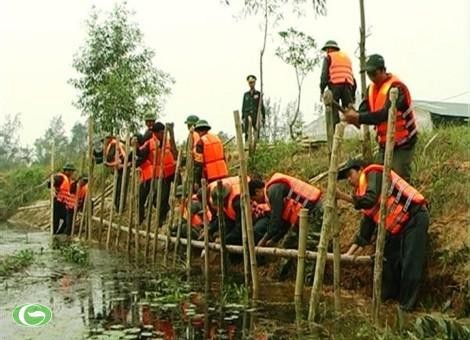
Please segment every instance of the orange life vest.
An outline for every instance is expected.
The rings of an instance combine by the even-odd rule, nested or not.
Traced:
[[[118,139],[114,138],[108,143],[105,154],[107,158],[107,156],[110,152],[112,147],[114,146],[115,148],[115,156],[112,162],[105,162],[105,165],[109,167],[116,167],[123,164],[123,161],[126,156],[126,154],[124,146],[122,142],[117,140]]]
[[[194,228],[199,229],[203,227],[204,221],[202,216],[198,213],[193,213],[191,217],[191,226]],[[187,204],[184,204],[184,200],[183,203],[182,208],[183,214],[183,218],[188,221],[188,215]],[[212,217],[212,215],[210,211],[210,209],[206,209],[206,214],[208,222],[209,221],[211,221]],[[197,195],[193,195],[192,198],[193,204],[195,203],[199,203],[199,201]]]
[[[144,182],[152,178],[154,174],[153,169],[153,163],[155,154],[156,144],[156,138],[152,137],[147,140],[140,148],[142,150],[148,147],[149,151],[149,152],[146,159],[141,163],[140,168],[141,169],[140,176],[141,181]]]
[[[347,83],[354,86],[354,81],[352,68],[352,64],[350,59],[344,52],[340,51],[334,51],[336,52],[331,52],[327,55],[330,57],[329,76],[329,82],[332,84],[340,84]]]
[[[60,186],[56,191],[56,200],[61,203],[67,204],[69,202],[70,198],[70,180],[66,175],[62,173],[58,173],[57,176],[61,176],[63,180]]]
[[[426,204],[425,197],[393,171],[391,171],[391,183],[388,197],[386,205],[387,207],[387,214],[385,228],[392,234],[396,234],[400,232],[407,221],[409,220],[410,216],[408,212],[411,204],[418,205],[422,205]],[[367,179],[367,175],[372,172],[376,172],[382,174],[383,170],[383,165],[373,164],[366,167],[362,172],[359,178],[359,185],[356,191],[356,196],[363,196],[366,192],[368,184]],[[375,205],[369,209],[363,209],[362,212],[365,216],[371,217],[378,226],[380,219],[380,196]]]
[[[74,209],[76,204],[81,205],[85,198],[88,190],[88,184],[83,185],[85,186],[80,186],[80,190],[78,192],[72,193],[69,194],[69,198],[67,201],[66,205],[68,209]],[[77,190],[78,188],[78,182],[77,184]]]
[[[165,144],[165,148],[163,157],[163,178],[166,178],[170,176],[173,176],[176,170],[176,161],[174,157],[173,153],[171,149],[170,141],[168,138]],[[156,177],[161,177],[162,173],[160,166],[162,154],[162,149],[160,146],[157,153],[156,168]],[[158,139],[156,143],[160,143]]]
[[[224,211],[229,219],[235,221],[236,219],[236,213],[233,207],[233,200],[240,196],[240,182],[238,176],[234,176],[232,177],[227,177],[221,180],[223,186],[228,185],[230,188],[230,192],[224,203]],[[217,190],[217,181],[216,181],[209,184],[208,189],[209,193],[212,193],[213,190]],[[212,199],[212,195],[209,194],[210,199],[209,200],[211,207],[215,210],[217,209],[217,205],[215,203]]]
[[[265,187],[265,193],[268,198],[267,192],[270,186],[277,183],[283,183],[289,186],[290,190],[287,196],[284,200],[282,219],[288,222],[292,225],[298,224],[299,219],[298,215],[301,209],[306,207],[309,203],[314,205],[321,199],[321,191],[315,187],[302,181],[284,174],[279,173],[275,173],[268,182]]]
[[[208,133],[203,135],[200,140],[203,144],[203,166],[204,176],[207,180],[209,182],[224,178],[228,176],[228,170],[227,165],[225,161],[223,144],[220,139],[216,136]]]
[[[404,92],[407,107],[409,108],[405,112],[397,111],[395,137],[395,145],[399,146],[409,141],[413,136],[417,134],[417,129],[414,111],[412,108],[412,102],[410,93],[405,86],[401,88]],[[391,87],[397,84],[403,84],[398,78],[391,74],[388,79],[379,87],[372,83],[368,89],[368,102],[371,113],[381,110],[384,106],[388,99],[388,94]],[[377,140],[380,146],[384,147],[386,142],[387,124],[387,120],[375,126],[375,128],[377,135]]]

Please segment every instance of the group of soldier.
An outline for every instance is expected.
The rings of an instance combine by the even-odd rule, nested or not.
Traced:
[[[398,301],[402,310],[411,310],[416,304],[419,288],[424,275],[429,217],[425,198],[410,183],[411,163],[417,139],[417,129],[409,91],[405,84],[394,75],[387,72],[383,57],[377,54],[370,55],[366,61],[365,70],[371,82],[357,112],[353,107],[356,85],[350,58],[334,41],[328,41],[323,48],[325,55],[320,84],[322,94],[328,88],[332,92],[334,99],[343,109],[342,121],[353,125],[367,124],[375,127],[379,150],[373,163],[369,165],[358,159],[351,159],[338,172],[338,180],[347,179],[353,190],[351,195],[337,189],[336,198],[352,204],[363,216],[357,235],[348,251],[347,255],[357,255],[365,245],[372,242],[378,226],[384,151],[387,131],[388,112],[391,104],[388,95],[392,87],[398,88],[397,116],[390,191],[386,204],[388,210],[385,226],[387,233],[383,279],[383,299],[394,299]],[[187,157],[192,157],[194,168],[191,211],[187,212],[187,206],[182,198],[180,206],[183,216],[190,223],[194,238],[203,238],[204,211],[210,223],[209,231],[211,240],[218,241],[219,220],[223,218],[226,228],[225,240],[227,244],[242,244],[243,209],[240,198],[241,185],[239,176],[230,176],[223,144],[217,135],[210,133],[211,127],[206,120],[190,115],[186,120],[193,148]],[[322,224],[322,191],[311,184],[286,174],[276,173],[266,180],[259,174],[252,174],[247,178],[253,220],[255,241],[258,246],[274,246],[282,240],[285,247],[296,246],[300,210],[306,208],[309,212],[309,222],[310,248],[314,249]],[[140,168],[139,217],[140,224],[144,221],[147,208],[156,201],[148,202],[153,178],[162,178],[159,228],[163,225],[169,211],[170,185],[175,178],[177,151],[174,143],[164,134],[165,125],[157,121],[154,114],[145,115],[146,133],[134,137],[137,144],[136,164]],[[255,89],[256,77],[250,74],[247,78],[249,89],[243,96],[242,117],[246,134],[249,121],[256,130],[260,112],[263,120],[265,113],[260,92]],[[121,177],[125,158],[133,155],[126,155],[123,142],[112,136],[103,139],[103,150],[94,152],[96,160],[102,157],[103,164],[112,169],[117,168]],[[61,213],[60,205],[73,196],[71,174],[74,167],[66,165],[63,172],[57,175],[54,182],[57,192],[55,207]],[[208,208],[202,207],[201,178],[208,182]],[[217,216],[219,202],[223,205],[223,216]],[[333,114],[335,124],[341,120],[336,110]],[[116,195],[113,202],[118,208],[120,196]],[[216,186],[219,179],[222,183],[222,190]]]

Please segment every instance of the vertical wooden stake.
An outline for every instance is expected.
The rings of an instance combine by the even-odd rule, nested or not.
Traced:
[[[332,150],[333,138],[335,129],[333,121],[333,114],[332,105],[333,95],[331,90],[327,89],[328,90],[325,90],[323,95],[323,99],[325,110],[326,131],[327,137],[327,143],[329,152],[331,155]]]
[[[202,196],[203,216],[204,238],[204,250],[205,254],[204,259],[204,266],[205,288],[206,296],[207,296],[209,289],[210,278],[209,277],[209,225],[208,227],[209,222],[207,216],[207,182],[204,178],[201,180]]]
[[[148,212],[147,219],[146,232],[144,250],[144,259],[147,260],[148,253],[149,249],[150,235],[151,224],[152,216],[153,202],[155,190],[156,167],[156,165],[158,152],[158,148],[159,147],[155,146],[152,168],[153,173],[150,185],[150,191],[147,197]]]
[[[170,243],[171,231],[174,222],[176,202],[176,193],[178,180],[179,176],[182,157],[183,150],[181,147],[177,152],[177,157],[176,168],[170,194],[170,213],[166,233],[167,238],[166,239],[165,245],[164,262],[164,266],[166,266],[168,261],[169,247]]]
[[[185,201],[185,194],[187,190],[187,179],[183,177],[182,180],[182,190],[180,202],[178,209],[177,224],[177,228],[176,239],[174,247],[174,253],[173,258],[172,267],[175,268],[177,259],[178,257],[178,252],[180,243],[182,226],[182,218]]]
[[[120,193],[119,192],[120,197],[119,204],[119,220],[118,224],[119,226],[117,229],[115,241],[115,248],[118,249],[119,245],[121,228],[120,227],[122,223],[122,217],[125,204],[126,192],[127,185],[128,167],[128,158],[130,147],[130,134],[128,131],[126,134],[125,150],[125,154],[123,155],[124,159],[122,173]],[[116,148],[116,154],[118,151]],[[120,161],[119,159],[119,164],[121,164]],[[119,143],[121,142],[119,141],[116,142]],[[117,148],[117,143],[115,147]]]
[[[221,290],[223,291],[225,287],[226,280],[225,279],[227,276],[227,254],[225,236],[225,228],[226,230],[225,221],[225,216],[223,202],[224,202],[223,198],[223,185],[221,180],[217,180],[217,210],[219,233],[220,242],[221,272]]]
[[[85,201],[82,208],[81,215],[80,223],[79,228],[78,238],[81,239],[82,234],[84,226],[84,221],[86,220],[87,204],[86,204],[88,196],[88,191],[85,198]]]
[[[111,238],[111,232],[114,214],[114,202],[117,192],[118,174],[118,170],[116,166],[114,168],[113,181],[112,196],[112,200],[110,208],[109,222],[107,232],[106,245],[106,249],[109,250]],[[116,146],[114,164],[117,164],[118,160],[118,155],[117,144]]]
[[[386,142],[384,158],[384,165],[382,177],[382,184],[380,202],[380,219],[377,236],[374,269],[374,282],[373,289],[372,312],[372,317],[375,325],[378,326],[379,322],[379,312],[381,301],[382,282],[383,260],[384,248],[386,235],[386,231],[385,227],[387,215],[387,210],[386,203],[389,195],[392,161],[395,142],[396,116],[396,103],[398,95],[398,88],[392,88],[389,93],[389,97],[391,104],[388,114],[388,118]]]
[[[81,183],[80,179],[76,187],[75,197],[73,211],[72,222],[70,238],[72,239],[75,233],[75,229],[77,210],[78,210],[79,198],[79,193],[81,189]]]
[[[92,195],[94,182],[93,173],[94,168],[93,147],[93,120],[90,114],[88,122],[88,187],[86,199],[87,211],[87,238],[88,242],[91,242],[92,236],[92,218],[93,210]]]
[[[237,137],[237,142],[240,159],[240,173],[242,181],[243,191],[242,203],[244,204],[244,208],[246,212],[251,211],[247,179],[247,167],[244,149],[240,118],[238,110],[234,111],[234,115]],[[258,300],[258,281],[257,262],[255,250],[255,244],[252,220],[252,217],[250,213],[246,213],[246,225],[249,249],[251,273],[253,289],[253,299]]]
[[[54,234],[54,201],[56,193],[55,192],[54,180],[55,174],[54,153],[55,155],[55,143],[53,139],[52,141],[51,149],[50,168],[50,174],[51,172],[50,179],[50,231],[51,241]]]
[[[359,0],[360,12],[360,20],[361,24],[360,31],[360,40],[359,44],[360,54],[360,65],[361,87],[361,101],[366,95],[366,89],[367,91],[366,83],[365,64],[366,60],[365,51],[366,36],[365,29],[365,19],[364,0]],[[362,148],[363,160],[367,162],[372,161],[372,150],[370,140],[371,140],[369,126],[364,124],[362,125],[363,137],[363,143]]]
[[[308,320],[312,323],[315,318],[318,305],[320,298],[321,290],[323,282],[324,269],[326,260],[326,255],[331,228],[334,218],[335,201],[338,165],[338,156],[341,146],[345,127],[345,123],[341,122],[336,124],[334,140],[333,141],[328,178],[328,184],[323,218],[323,222],[318,249],[318,257],[316,261],[314,280],[311,292]]]
[[[191,229],[191,221],[192,199],[193,190],[194,170],[194,160],[192,156],[193,144],[192,134],[195,128],[191,128],[188,137],[187,148],[188,146],[187,153],[187,190],[188,188],[187,203],[188,218],[187,225],[187,241],[186,258],[187,280],[190,281],[191,267],[191,255],[192,247],[191,243],[192,239]]]
[[[103,224],[104,216],[106,192],[107,192],[108,188],[106,185],[106,181],[108,173],[107,169],[105,169],[104,174],[102,190],[100,201],[100,217],[98,237],[98,242],[100,246],[102,241]],[[106,161],[107,157],[107,143],[108,141],[106,137],[103,141],[103,163]]]
[[[161,210],[162,200],[162,189],[164,173],[164,162],[165,156],[168,140],[167,136],[168,134],[168,125],[165,125],[163,136],[163,139],[159,153],[160,157],[159,162],[159,168],[157,188],[156,211],[156,225],[154,234],[153,245],[153,255],[152,259],[153,263],[156,263],[156,260],[158,248],[158,237],[160,225]]]
[[[294,301],[297,304],[301,303],[304,284],[304,275],[305,261],[306,247],[308,231],[308,209],[302,209],[299,214],[299,231],[298,254],[297,268],[296,281],[295,288]]]
[[[241,226],[242,230],[242,239],[243,255],[244,273],[244,277],[245,287],[247,288],[247,292],[250,285],[249,278],[249,273],[250,269],[249,264],[250,262],[248,250],[248,245],[246,225],[246,215],[247,213],[251,213],[251,211],[246,212],[243,204],[241,204],[242,222]],[[243,189],[240,185],[241,196],[243,193]],[[241,184],[241,178],[239,175],[239,180]]]
[[[137,228],[134,222],[133,215],[139,213],[135,209],[135,202],[138,198],[136,187],[135,182],[136,184],[136,175],[137,177],[136,168],[136,156],[135,152],[136,146],[136,141],[133,137],[132,142],[132,152],[127,147],[126,150],[127,150],[126,154],[132,156],[131,161],[131,170],[129,178],[130,186],[130,196],[128,200],[129,204],[128,219],[128,231],[126,243],[126,247],[128,256],[130,256],[131,245],[132,225],[135,229]],[[134,236],[137,237],[137,235]]]
[[[135,234],[134,236],[135,244],[134,248],[135,252],[135,260],[138,261],[140,253],[140,229],[139,210],[140,188],[140,170],[136,165],[135,171],[134,186],[135,186],[134,190],[135,192],[136,198],[133,203],[135,212],[134,217],[134,224]],[[137,142],[134,147],[134,151],[135,159],[137,156]]]
[[[333,276],[334,298],[334,303],[335,311],[337,314],[337,316],[340,311],[341,305],[341,298],[340,275],[340,270],[341,266],[340,262],[341,260],[340,237],[340,227],[338,219],[337,208],[337,202],[335,198],[334,203],[334,212],[332,225],[333,239],[333,251],[334,255],[333,264],[334,278]]]
[[[253,153],[254,143],[253,131],[253,127],[252,124],[253,124],[251,116],[249,116],[247,120],[248,120],[248,124],[247,131],[248,137],[247,141],[248,145],[248,151],[247,149],[248,155],[250,155]]]

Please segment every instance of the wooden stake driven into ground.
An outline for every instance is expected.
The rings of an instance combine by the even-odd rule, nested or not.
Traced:
[[[327,89],[326,91],[325,89],[323,96],[323,100],[325,107],[325,120],[326,124],[327,142],[328,150],[331,156],[333,140],[334,136],[334,132],[335,126],[334,128],[333,113],[333,106],[332,108],[333,95],[331,90]]]
[[[81,239],[82,233],[84,226],[84,222],[86,218],[87,204],[86,205],[87,200],[88,192],[87,192],[80,216],[80,222],[79,227],[78,238]]]
[[[373,289],[372,312],[372,317],[375,325],[379,326],[379,312],[381,300],[383,257],[386,234],[385,223],[386,225],[387,209],[386,204],[389,194],[392,161],[395,142],[396,116],[396,103],[398,95],[398,88],[392,88],[389,93],[389,97],[391,104],[388,113],[388,117],[386,143],[384,157],[384,165],[382,177],[382,184],[380,200],[380,220],[377,234],[375,258],[374,269],[374,282]]]
[[[54,207],[55,189],[54,182],[55,172],[54,174],[55,168],[54,160],[55,148],[55,143],[53,138],[51,146],[50,171],[51,175],[50,178],[50,231],[51,241],[52,239],[53,234],[54,236]]]
[[[105,193],[107,189],[106,184],[106,180],[108,172],[105,169],[104,174],[103,180],[102,191],[100,201],[100,220],[98,230],[98,241],[99,245],[101,245],[102,237],[103,224],[105,205]],[[107,157],[104,155],[103,153],[103,157]]]
[[[253,135],[253,128],[252,124],[253,124],[251,116],[250,115],[247,119],[248,125],[246,128],[247,133],[248,137],[246,142],[248,143],[248,151],[247,149],[248,155],[250,155],[253,153],[254,145],[254,139],[255,139]]]
[[[175,268],[177,259],[178,257],[178,253],[181,237],[183,214],[183,206],[185,203],[184,194],[187,190],[187,181],[185,177],[182,177],[182,188],[180,204],[178,209],[177,224],[176,240],[174,248],[174,254],[173,258],[172,267]]]
[[[336,125],[336,126],[332,149],[328,179],[328,184],[324,209],[323,222],[318,249],[318,257],[315,268],[313,287],[311,293],[308,319],[311,323],[314,321],[320,297],[323,279],[328,244],[332,223],[334,219],[334,215],[337,177],[338,169],[338,156],[345,127],[345,123],[341,122]]]
[[[209,274],[209,225],[208,227],[209,222],[207,216],[207,184],[206,179],[203,178],[201,181],[202,195],[203,216],[204,246],[204,266],[205,288],[206,295],[209,290],[209,279],[210,281]]]
[[[130,231],[132,230],[133,224],[135,229],[136,227],[133,217],[137,212],[135,209],[135,202],[138,198],[136,184],[136,156],[135,151],[137,142],[135,138],[133,138],[131,143],[132,151],[126,147],[126,157],[130,156],[129,155],[129,150],[132,157],[131,160],[131,170],[129,178],[130,182],[130,196],[128,200],[129,204],[128,217],[128,227]],[[126,242],[126,248],[128,256],[130,256],[131,244],[131,232],[128,232]]]
[[[70,235],[72,239],[73,238],[75,234],[76,219],[77,217],[79,201],[79,195],[81,188],[81,181],[79,180],[76,188],[73,212],[72,219],[72,223]],[[84,160],[85,154],[84,152],[81,162],[79,171],[79,175],[82,176],[83,175],[84,165]]]
[[[125,203],[126,199],[127,178],[128,174],[128,157],[130,149],[130,134],[128,131],[126,134],[125,150],[123,166],[120,193],[119,192],[120,197],[119,204],[119,217],[120,225],[122,222],[122,217]],[[115,248],[118,249],[120,240],[120,231],[118,230],[116,234],[115,243]],[[116,153],[118,147],[116,143]],[[119,143],[119,141],[116,142]]]
[[[116,149],[114,155],[114,164],[115,164],[113,172],[113,179],[112,200],[110,207],[110,217],[109,217],[111,224],[114,216],[115,200],[117,193],[118,173],[118,169],[116,165],[119,161],[119,157],[117,148],[116,144]],[[106,249],[109,250],[110,243],[111,239],[111,229],[108,224],[106,243]]]
[[[217,191],[217,210],[218,224],[220,244],[221,274],[221,288],[223,291],[226,280],[225,279],[227,276],[227,257],[226,244],[225,240],[226,234],[225,216],[223,202],[224,202],[223,193],[224,188],[221,180],[218,180],[216,189]]]
[[[308,231],[308,209],[302,209],[299,214],[299,231],[298,252],[297,269],[295,289],[294,300],[294,304],[301,304],[302,300],[302,296],[304,284],[304,274],[306,247]]]
[[[175,173],[172,184],[170,192],[170,196],[169,201],[170,209],[167,227],[166,233],[167,239],[165,243],[164,262],[164,266],[167,265],[169,250],[170,239],[171,235],[171,230],[173,226],[174,222],[175,211],[176,205],[176,191],[177,189],[181,163],[183,150],[181,146],[177,153],[177,157]]]
[[[243,196],[241,196],[241,203],[244,204],[244,208],[246,212],[251,211],[250,200],[247,179],[247,166],[245,157],[242,132],[239,112],[237,109],[234,113],[234,117],[237,136],[237,142],[240,160],[240,167],[241,185],[243,188]],[[258,287],[258,282],[257,261],[255,251],[255,244],[252,220],[252,217],[250,213],[246,213],[246,226],[250,257],[250,262],[253,292],[253,299],[257,301],[259,292]]]
[[[156,213],[156,219],[155,234],[158,234],[160,226],[160,222],[162,201],[162,188],[164,173],[164,162],[167,144],[168,126],[166,123],[163,134],[163,138],[161,146],[159,153],[160,157],[159,164],[159,168],[157,188]],[[153,263],[156,263],[156,260],[158,248],[158,238],[154,238],[153,243],[153,254],[152,259]]]
[[[246,212],[243,204],[240,204],[241,211],[242,215],[241,223],[242,233],[242,241],[243,253],[244,275],[244,281],[248,293],[249,281],[249,273],[250,269],[249,264],[249,257],[247,240],[246,219]],[[241,185],[240,186],[240,195],[243,195],[243,189]],[[239,180],[241,184],[241,178],[239,175]]]
[[[90,243],[92,239],[92,195],[94,182],[93,173],[94,168],[93,147],[93,120],[90,114],[88,121],[88,186],[86,199],[87,211],[87,239]]]
[[[136,198],[133,203],[135,212],[134,217],[134,226],[135,232],[134,236],[135,246],[134,244],[135,252],[135,259],[138,261],[140,253],[140,225],[139,210],[140,188],[140,170],[136,163],[135,173],[134,171],[135,176],[134,181],[135,190],[135,194]],[[137,160],[137,150],[138,146],[136,140],[133,149],[134,154],[133,161],[136,162]]]
[[[152,177],[150,185],[150,191],[147,197],[147,204],[148,208],[147,219],[146,230],[144,250],[144,258],[146,261],[148,254],[149,248],[149,244],[150,240],[149,237],[151,225],[153,205],[154,195],[155,189],[156,167],[157,158],[158,152],[158,148],[155,144],[154,155],[153,154],[152,168]]]
[[[195,127],[192,127],[188,136],[187,147],[187,165],[186,169],[187,185],[187,212],[188,216],[187,221],[186,237],[188,241],[187,245],[186,254],[186,261],[187,277],[188,281],[190,280],[191,268],[191,258],[192,254],[191,241],[192,237],[191,230],[191,221],[192,201],[194,174],[194,158],[192,157],[193,147],[193,140],[192,135]],[[184,192],[183,195],[184,198]]]

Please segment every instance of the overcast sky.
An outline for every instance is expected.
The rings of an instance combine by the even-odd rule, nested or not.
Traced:
[[[233,134],[233,110],[240,108],[243,93],[247,87],[245,79],[247,74],[258,74],[258,62],[262,36],[258,19],[242,20],[234,18],[235,10],[221,4],[220,0],[132,0],[127,3],[136,13],[134,19],[143,31],[145,44],[156,51],[155,64],[175,78],[176,82],[163,113],[166,121],[175,121],[177,138],[182,139],[185,133],[184,118],[191,112],[209,120],[215,131],[222,130]],[[93,4],[105,12],[111,8],[115,1],[99,0],[0,0],[0,122],[8,114],[22,113],[22,142],[31,143],[43,133],[53,115],[62,114],[68,131],[76,120],[84,120],[79,111],[71,105],[77,93],[66,81],[75,74],[71,66],[73,55],[83,43],[86,33],[85,21]],[[389,71],[398,75],[409,87],[414,99],[470,102],[470,0],[439,0],[365,0],[367,25],[371,34],[367,41],[367,52],[383,54]],[[343,50],[354,56],[359,36],[359,15],[358,0],[327,0],[328,14],[324,17],[315,17],[310,9],[302,19],[286,13],[287,19],[273,30],[267,46],[265,66],[265,96],[281,99],[284,104],[296,98],[294,71],[274,56],[274,51],[279,42],[274,33],[291,26],[311,34],[321,46],[326,40],[335,39]],[[302,109],[308,122],[313,114],[313,104],[319,100],[319,68],[308,77],[305,83]],[[355,73],[358,79],[358,61],[354,58]]]

